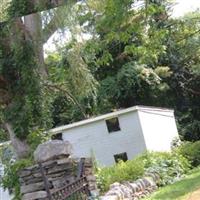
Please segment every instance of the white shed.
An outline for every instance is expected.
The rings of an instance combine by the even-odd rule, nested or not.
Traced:
[[[60,138],[68,141],[72,144],[74,156],[83,157],[91,156],[92,153],[99,163],[106,166],[114,163],[119,159],[131,159],[140,154],[146,151],[170,151],[171,147],[171,143],[174,138],[179,137],[177,129],[173,110],[162,108],[139,106],[136,106],[121,110],[82,121],[52,129],[50,131],[56,138]]]

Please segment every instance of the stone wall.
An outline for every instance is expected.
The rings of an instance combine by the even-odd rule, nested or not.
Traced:
[[[137,200],[141,198],[145,197],[157,189],[157,183],[159,179],[159,176],[155,174],[149,174],[144,177],[144,178],[136,180],[137,181],[132,182],[128,181],[121,183],[115,183],[110,186],[110,190],[103,196],[99,199],[104,200]]]
[[[78,171],[80,171],[79,162],[80,164],[80,159],[71,158],[70,153],[71,155],[69,144],[65,142],[61,141],[52,141],[47,143],[40,145],[37,149],[34,155],[36,162],[40,162],[42,166],[44,173],[48,180],[48,185],[51,192],[52,192],[75,181],[77,179]],[[45,186],[41,171],[39,164],[33,165],[35,166],[28,167],[24,169],[19,172],[19,179],[21,187],[20,189],[22,196],[22,200],[47,200],[47,193],[45,189]],[[92,159],[88,158],[85,158],[81,160],[83,164],[82,173],[87,178],[90,191],[96,191],[96,182],[95,178],[93,174],[93,168]]]

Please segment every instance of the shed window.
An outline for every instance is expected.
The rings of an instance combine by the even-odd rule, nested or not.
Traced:
[[[125,152],[123,153],[122,153],[114,155],[115,162],[117,163],[121,160],[125,162],[128,160],[127,153]]]
[[[58,133],[54,135],[50,138],[53,140],[63,140],[62,137],[62,133]]]
[[[117,117],[109,119],[108,120],[107,118],[106,123],[109,134],[111,132],[115,132],[121,130],[120,128],[119,121]]]

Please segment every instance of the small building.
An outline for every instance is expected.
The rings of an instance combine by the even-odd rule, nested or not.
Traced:
[[[73,147],[74,156],[81,157],[86,157],[94,155],[98,163],[106,166],[111,165],[120,159],[124,160],[131,159],[146,151],[170,151],[173,139],[179,137],[176,124],[173,110],[163,108],[140,106],[132,107],[114,112],[67,125],[58,127],[50,130],[50,133],[53,134],[54,139],[61,139],[69,141]]]

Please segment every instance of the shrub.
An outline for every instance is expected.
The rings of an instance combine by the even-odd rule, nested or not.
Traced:
[[[190,162],[193,167],[196,167],[200,165],[200,141],[198,141],[193,143],[191,142],[187,142],[181,145],[178,149],[178,153],[183,156],[187,158]]]
[[[50,135],[43,132],[45,131],[41,130],[34,130],[36,131],[32,131],[27,137],[27,141],[29,145],[30,149],[30,156],[33,156],[33,153],[39,144],[43,143],[49,140],[50,140]]]
[[[153,153],[147,153],[144,155],[142,157],[145,167],[145,171],[149,173],[155,173],[159,174],[160,178],[158,185],[161,186],[167,185],[175,182],[181,178],[183,177],[183,175],[187,173],[190,168],[190,165],[187,159],[181,155],[177,153],[157,152]]]
[[[117,164],[112,166],[99,169],[96,174],[97,178],[97,182],[99,189],[103,192],[109,189],[110,184],[116,182],[129,181],[133,181],[141,177],[146,173],[157,173],[160,177],[159,186],[170,184],[178,180],[183,177],[183,175],[187,173],[190,168],[190,165],[187,159],[181,155],[175,152],[171,153],[163,153],[157,152],[153,153],[146,153],[132,160],[125,162],[121,161]]]
[[[5,167],[4,175],[2,179],[2,186],[7,189],[14,194],[14,200],[21,200],[19,177],[18,174],[19,170],[20,170],[26,167],[31,165],[32,163],[32,161],[28,159],[21,159],[23,160],[15,161],[17,162],[11,164],[7,164]]]
[[[4,165],[11,163],[9,162],[14,162],[16,160],[16,156],[13,148],[11,144],[9,143],[4,143],[6,144],[2,144],[0,147],[0,166],[1,164]]]
[[[140,177],[144,174],[144,166],[142,161],[139,158],[135,158],[137,159],[127,161],[125,162],[121,161],[118,163],[112,166],[99,169],[96,175],[97,177],[97,183],[99,188],[102,192],[108,190],[110,185],[115,182],[118,182],[131,180],[131,181],[135,180]]]

